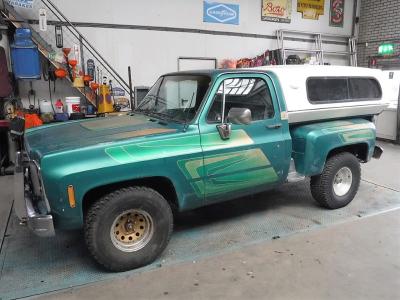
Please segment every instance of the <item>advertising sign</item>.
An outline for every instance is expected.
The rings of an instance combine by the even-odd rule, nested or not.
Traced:
[[[331,0],[330,5],[330,26],[335,27],[343,27],[344,21],[344,10],[345,0]]]
[[[216,23],[230,24],[237,25],[239,24],[239,5],[235,4],[218,3],[216,2],[203,1],[203,22]]]
[[[7,2],[11,5],[15,7],[19,7],[31,9],[33,8],[33,1],[35,0],[8,0]]]
[[[292,0],[263,0],[262,3],[261,16],[261,20],[264,21],[284,23],[291,23],[291,18]]]
[[[302,18],[307,19],[318,20],[320,15],[324,15],[324,8],[325,0],[297,0],[297,11],[302,13]]]

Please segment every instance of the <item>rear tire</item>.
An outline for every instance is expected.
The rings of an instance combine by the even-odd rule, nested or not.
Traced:
[[[311,176],[310,187],[313,198],[322,206],[331,209],[335,209],[343,207],[349,204],[355,196],[359,187],[361,176],[360,164],[357,158],[352,154],[347,152],[343,152],[330,157],[327,161],[321,174],[316,176]]]
[[[96,261],[109,271],[124,271],[140,267],[148,264],[154,261],[165,249],[169,241],[172,232],[173,222],[172,212],[169,204],[157,191],[144,187],[131,187],[118,190],[103,197],[93,204],[89,209],[86,216],[84,230],[86,243],[89,250]]]

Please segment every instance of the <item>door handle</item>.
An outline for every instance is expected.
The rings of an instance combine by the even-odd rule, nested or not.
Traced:
[[[266,127],[269,129],[277,129],[281,127],[283,125],[280,123],[276,123],[278,124],[267,125]]]

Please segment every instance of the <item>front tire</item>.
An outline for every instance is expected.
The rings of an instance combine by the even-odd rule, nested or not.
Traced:
[[[361,173],[360,164],[357,158],[352,154],[347,152],[343,152],[330,157],[327,161],[321,174],[316,176],[311,177],[310,187],[313,198],[322,206],[331,209],[335,209],[343,207],[347,205],[352,201],[356,194],[360,185]]]
[[[148,264],[154,261],[165,249],[169,241],[172,232],[173,222],[172,212],[169,204],[159,193],[152,189],[144,187],[130,187],[118,190],[103,197],[93,204],[89,209],[86,216],[84,229],[85,235],[85,240],[88,248],[95,260],[105,268],[111,271],[124,271],[140,267]]]

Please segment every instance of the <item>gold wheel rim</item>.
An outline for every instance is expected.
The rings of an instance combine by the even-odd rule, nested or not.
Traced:
[[[111,228],[110,233],[111,239],[115,247],[125,252],[130,252],[137,251],[145,247],[150,240],[153,235],[153,221],[150,215],[146,212],[142,210],[135,209],[125,211],[116,217]]]

